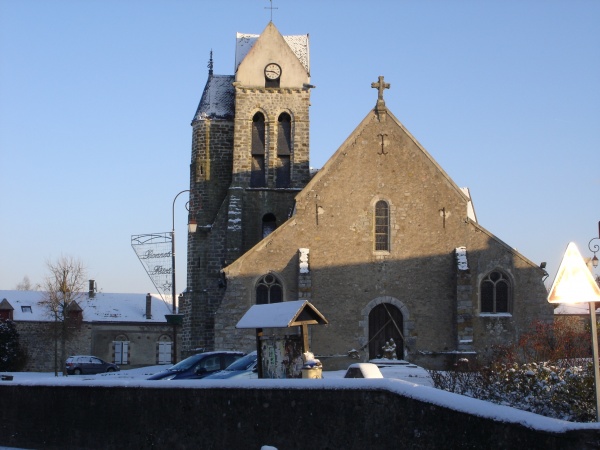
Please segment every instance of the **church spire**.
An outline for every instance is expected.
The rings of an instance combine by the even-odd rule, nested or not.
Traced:
[[[211,48],[209,62],[207,66],[209,70],[209,76],[210,78],[213,74],[213,52]]]

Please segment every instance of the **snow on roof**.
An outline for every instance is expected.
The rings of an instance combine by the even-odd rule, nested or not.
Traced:
[[[193,120],[210,119],[232,119],[234,115],[234,96],[235,92],[233,86],[234,76],[226,75],[210,75],[204,90],[198,107]]]
[[[146,319],[146,294],[97,293],[94,298],[89,298],[86,292],[82,294],[77,301],[83,312],[83,321],[88,322],[139,322],[166,323],[165,315],[172,312],[172,306],[163,301],[159,294],[151,294],[151,311],[152,315],[151,319]],[[39,303],[44,299],[45,292],[41,291],[0,290],[0,299],[6,299],[14,309],[12,318],[16,321],[53,321],[44,305]]]
[[[471,200],[470,192],[469,188],[465,187],[464,188],[460,188],[463,193],[469,198],[469,201],[467,205],[467,214],[468,218],[477,223],[477,219],[472,199]]]
[[[309,34],[305,35],[297,35],[283,36],[283,38],[307,71],[310,73],[309,60]],[[251,49],[259,36],[255,34],[247,34],[238,32],[236,38],[235,71],[236,71],[242,61]]]
[[[305,320],[309,314],[313,320],[317,320],[320,323],[327,323],[326,319],[306,300],[293,301],[252,306],[240,320],[237,324],[235,328],[286,328],[293,325],[296,320]],[[307,311],[309,312],[304,318],[302,313]]]

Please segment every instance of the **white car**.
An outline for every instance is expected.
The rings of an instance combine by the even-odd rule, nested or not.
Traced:
[[[371,363],[356,363],[349,366],[345,375],[344,378],[384,378],[379,368],[375,364]]]

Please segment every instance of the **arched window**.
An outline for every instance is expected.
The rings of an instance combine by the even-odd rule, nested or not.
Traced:
[[[493,271],[486,276],[483,280],[480,287],[481,309],[481,313],[506,313],[510,312],[511,283],[507,276],[503,273],[499,271]]]
[[[270,213],[263,215],[262,222],[262,238],[266,237],[267,236],[275,230],[277,226],[276,223],[276,218],[274,214]]]
[[[291,175],[291,119],[290,115],[286,113],[282,113],[278,119],[277,150],[278,162],[276,183],[276,187],[282,188],[289,187]]]
[[[375,251],[389,251],[390,246],[389,241],[390,218],[389,217],[389,206],[386,201],[380,200],[375,205],[375,222],[374,227],[375,247]]]
[[[252,140],[251,145],[252,161],[250,185],[253,187],[264,187],[266,179],[265,174],[265,116],[259,112],[254,115],[252,123]]]
[[[278,279],[273,274],[267,274],[259,279],[256,285],[256,304],[266,304],[282,302],[283,300],[283,291],[282,286]]]

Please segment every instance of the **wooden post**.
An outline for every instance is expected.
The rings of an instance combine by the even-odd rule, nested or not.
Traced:
[[[303,353],[310,351],[309,347],[308,338],[308,325],[304,322],[301,327],[302,343],[303,349]]]
[[[257,357],[257,369],[258,378],[261,379],[263,378],[262,354],[262,348],[261,339],[263,335],[263,329],[261,328],[257,328],[256,331],[256,335]]]
[[[597,422],[600,422],[600,380],[599,359],[597,330],[596,317],[596,306],[594,302],[588,303],[589,307],[591,324],[592,341],[593,349],[593,361],[595,386],[596,400],[596,412]]]

